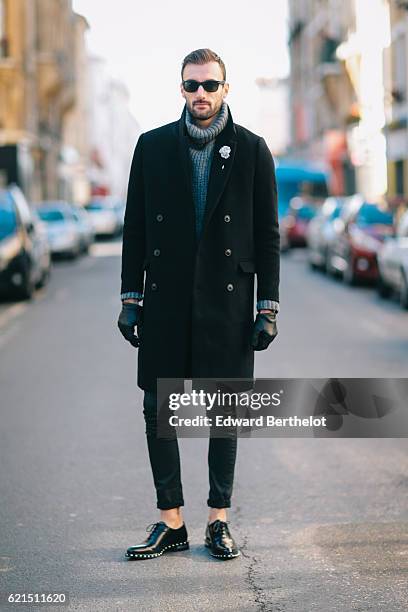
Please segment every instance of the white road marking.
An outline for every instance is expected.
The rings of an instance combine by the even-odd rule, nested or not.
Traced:
[[[17,303],[7,308],[2,312],[0,314],[0,329],[5,326],[8,322],[23,313],[28,307],[28,303]]]
[[[94,257],[116,256],[120,256],[122,253],[122,242],[115,242],[113,243],[92,243],[90,250],[90,255]]]

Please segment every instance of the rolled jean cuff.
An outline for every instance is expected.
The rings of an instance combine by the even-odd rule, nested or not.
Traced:
[[[207,503],[208,507],[215,508],[230,508],[231,506],[231,502],[230,500],[220,499],[214,499],[208,498]]]
[[[184,506],[184,501],[182,493],[179,489],[167,489],[169,490],[157,492],[157,508],[162,510],[166,510],[174,508],[181,506]]]

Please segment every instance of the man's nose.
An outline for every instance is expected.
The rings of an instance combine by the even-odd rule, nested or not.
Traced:
[[[202,96],[205,92],[205,91],[202,84],[200,84],[197,90],[197,94],[198,93]]]

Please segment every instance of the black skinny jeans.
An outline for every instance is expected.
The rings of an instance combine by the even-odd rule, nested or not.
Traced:
[[[164,510],[184,505],[181,477],[178,441],[175,433],[175,439],[157,438],[157,398],[154,392],[145,391],[143,406],[143,413],[145,418],[147,443],[149,456],[157,498],[157,508]],[[214,508],[230,508],[237,448],[236,428],[227,427],[225,433],[228,437],[223,438],[210,436],[208,452],[209,482],[209,496],[207,500],[207,506]],[[234,415],[232,406],[230,414]]]

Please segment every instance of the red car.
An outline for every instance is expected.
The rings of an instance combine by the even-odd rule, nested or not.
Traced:
[[[393,234],[393,215],[389,210],[374,202],[368,202],[359,196],[348,198],[337,221],[337,235],[331,246],[328,256],[328,268],[330,272],[340,274],[347,283],[351,285],[360,280],[376,282],[378,277],[377,253],[385,238]]]
[[[287,213],[283,218],[280,225],[281,233],[281,242],[286,248],[297,247],[305,247],[307,244],[306,237],[308,225],[311,220],[316,214],[318,209],[315,203],[300,197],[296,197],[291,200]]]

